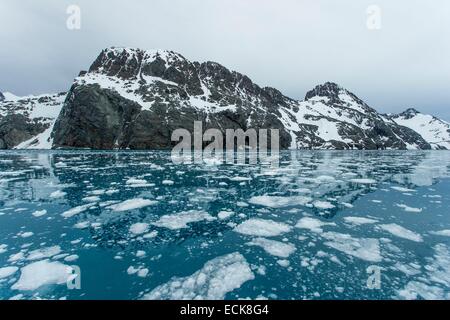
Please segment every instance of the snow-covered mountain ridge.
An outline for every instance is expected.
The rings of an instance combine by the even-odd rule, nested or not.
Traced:
[[[319,85],[307,93],[303,102],[287,97],[274,88],[258,86],[246,76],[230,70],[215,62],[191,62],[178,53],[162,50],[147,51],[131,48],[109,48],[102,51],[87,72],[81,72],[66,95],[49,95],[8,100],[8,94],[0,103],[0,148],[48,148],[139,149],[170,148],[173,144],[170,139],[173,129],[184,128],[192,131],[194,121],[202,121],[205,128],[234,129],[263,128],[280,130],[280,143],[282,148],[329,149],[450,149],[449,124],[436,118],[418,113],[414,114],[384,115],[379,113],[349,91],[331,82]],[[24,122],[37,124],[32,127],[18,126],[4,130],[5,122],[12,114],[21,115]],[[7,130],[17,130],[14,139],[9,138]]]

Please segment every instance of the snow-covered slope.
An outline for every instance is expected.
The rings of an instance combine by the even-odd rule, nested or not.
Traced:
[[[398,125],[391,120],[385,118],[355,95],[347,90],[334,83],[329,82],[317,86],[306,94],[305,100],[297,102],[291,104],[291,108],[282,109],[282,117],[284,125],[289,128],[292,136],[292,148],[335,149],[429,149],[428,144],[412,130]]]
[[[431,145],[433,149],[445,149],[450,150],[450,123],[437,118],[431,115],[423,114],[412,108],[411,108],[399,114],[390,116],[396,123],[409,128],[417,132]]]
[[[55,122],[61,110],[66,94],[64,93],[33,96],[18,97],[10,93],[4,93],[4,101],[0,101],[0,148],[23,148],[50,149],[52,145],[50,137]]]

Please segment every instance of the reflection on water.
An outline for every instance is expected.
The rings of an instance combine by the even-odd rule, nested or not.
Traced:
[[[450,256],[449,252],[450,220],[448,213],[450,182],[449,176],[450,152],[379,152],[299,151],[282,153],[278,169],[265,165],[172,164],[169,152],[11,151],[0,153],[0,298],[75,298],[79,299],[202,298],[335,299],[450,298]],[[67,290],[64,274],[57,274],[58,266],[78,265],[82,273],[81,290]],[[381,271],[380,289],[368,289],[366,268],[376,265]],[[217,281],[229,283],[226,288],[214,286]],[[38,268],[56,271],[50,276]],[[226,277],[230,273],[240,276]]]

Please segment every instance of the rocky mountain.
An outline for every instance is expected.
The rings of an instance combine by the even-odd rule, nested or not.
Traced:
[[[0,102],[5,100],[5,98],[2,92],[0,92]]]
[[[35,96],[21,97],[17,97],[9,93],[4,93],[4,98],[0,103],[0,149],[25,148],[50,149],[52,145],[50,137],[55,122],[61,110],[66,95],[65,93]]]
[[[331,149],[432,149],[432,144],[425,135],[395,117],[380,114],[351,92],[331,82],[320,85],[307,93],[303,101],[293,100],[274,88],[258,86],[245,75],[230,70],[215,62],[191,62],[176,52],[160,50],[146,51],[130,48],[110,48],[103,50],[87,71],[81,71],[66,95],[47,96],[49,107],[55,112],[44,120],[37,120],[43,127],[20,127],[21,134],[3,143],[3,148],[20,147],[85,148],[104,149],[136,149],[169,148],[175,144],[171,140],[171,134],[175,129],[184,128],[192,132],[194,121],[202,121],[204,130],[209,128],[228,129],[268,128],[280,130],[280,147],[285,148]],[[31,100],[43,97],[1,102],[0,110],[35,109]],[[0,132],[0,141],[6,141]],[[60,114],[55,121],[56,110]],[[0,122],[4,116],[0,114]]]
[[[412,108],[411,108],[399,114],[395,115],[390,115],[391,119],[400,125],[405,126],[417,132],[430,144],[433,149],[445,149],[450,150],[450,123],[447,122],[430,115],[423,114]]]

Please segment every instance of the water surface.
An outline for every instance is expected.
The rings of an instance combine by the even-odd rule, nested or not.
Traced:
[[[0,299],[237,299],[450,299],[450,152],[374,152],[302,151],[282,153],[279,169],[264,165],[172,164],[169,152],[19,151],[0,152]],[[67,284],[67,266],[76,266],[81,272],[80,289],[72,289]],[[380,270],[380,283],[372,281],[373,270]]]

